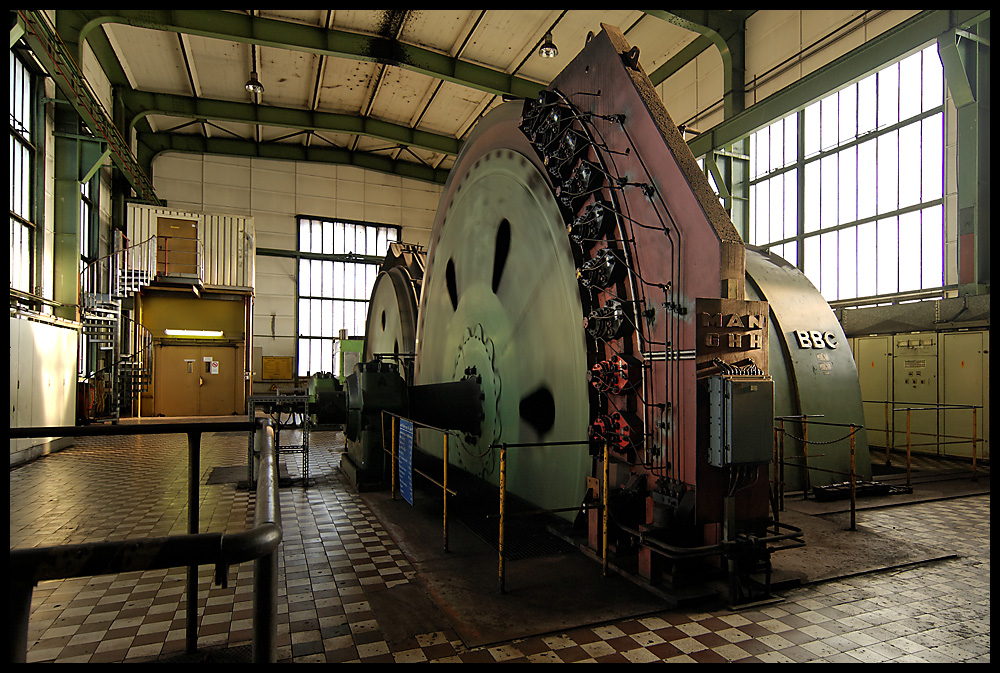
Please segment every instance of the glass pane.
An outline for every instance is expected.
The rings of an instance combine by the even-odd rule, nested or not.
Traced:
[[[783,178],[779,176],[769,180],[770,189],[769,220],[769,227],[770,231],[769,236],[769,241],[779,240],[783,238],[784,228],[782,218],[784,211],[784,205]]]
[[[794,242],[783,244],[781,252],[781,256],[792,265],[798,265],[798,243]]]
[[[322,272],[321,290],[318,294],[326,298],[330,298],[333,297],[333,288],[334,262],[325,260],[321,262]]]
[[[897,292],[899,288],[898,281],[898,267],[899,263],[898,248],[899,244],[898,235],[898,226],[896,218],[888,218],[877,222],[876,264],[877,271],[876,288],[876,294],[888,294]]]
[[[321,326],[321,330],[320,335],[324,337],[331,337],[336,336],[333,324],[333,308],[332,310],[333,300],[325,300],[321,302],[322,318],[320,322]]]
[[[804,113],[804,153],[806,158],[814,155],[820,151],[820,130],[819,107],[819,103],[814,103],[805,109]]]
[[[898,64],[886,68],[878,73],[878,127],[885,127],[896,123],[899,119],[899,87]]]
[[[943,67],[938,54],[937,46],[933,45],[926,48],[923,52],[923,81],[922,85],[923,105],[923,112],[943,104],[944,87],[943,76]]]
[[[839,103],[839,117],[838,121],[839,125],[838,133],[839,143],[844,143],[854,139],[857,134],[857,85],[852,85],[843,90],[838,93]]]
[[[377,248],[375,254],[382,256],[386,255],[388,248],[388,228],[378,228]]]
[[[840,299],[854,298],[858,296],[857,291],[857,271],[858,257],[856,253],[857,249],[857,231],[854,227],[838,231],[839,236],[838,247],[840,252],[838,278],[838,295]]]
[[[821,215],[820,228],[826,228],[834,226],[838,223],[838,204],[839,200],[837,155],[830,155],[821,159],[820,177],[821,181],[820,190],[820,201]]]
[[[332,301],[332,320],[334,332],[339,336],[339,331],[344,328],[343,301]]]
[[[838,178],[839,204],[838,223],[843,224],[855,221],[857,217],[857,147],[847,147],[838,154]]]
[[[774,170],[781,167],[785,163],[783,154],[784,142],[784,128],[782,123],[778,123],[770,125],[770,147],[769,151],[770,163],[770,170]]]
[[[322,336],[322,300],[316,299],[310,300],[310,319],[307,333],[311,336]]]
[[[858,226],[857,231],[856,247],[857,255],[857,285],[856,296],[861,297],[875,296],[876,292],[876,253],[877,243],[875,222],[869,222]]]
[[[821,291],[821,250],[818,236],[813,236],[803,240],[803,272],[816,288]]]
[[[899,87],[900,109],[900,120],[905,120],[920,113],[923,109],[921,92],[922,88],[921,76],[922,66],[922,52],[918,52],[902,60],[899,64]]]
[[[898,209],[898,183],[899,179],[898,168],[898,133],[894,131],[877,138],[877,213],[884,213]]]
[[[332,222],[324,221],[322,229],[322,250],[323,254],[333,254],[334,246],[334,226]]]
[[[878,125],[878,106],[876,92],[877,77],[873,74],[858,82],[858,136],[875,130]]]
[[[770,169],[770,142],[771,126],[763,129],[756,134],[757,144],[757,155],[758,175],[766,174]]]
[[[820,164],[817,160],[805,165],[804,192],[804,232],[807,233],[819,230],[820,224]]]
[[[297,374],[300,376],[305,376],[309,370],[309,340],[300,338],[298,342],[297,355]]]
[[[941,198],[943,194],[944,170],[943,125],[943,112],[923,120],[921,150],[922,172],[922,193],[924,201],[929,201]]]
[[[903,208],[914,205],[920,202],[922,181],[921,172],[922,167],[920,134],[922,125],[918,123],[913,123],[899,129],[899,207]]]
[[[798,223],[798,196],[797,169],[784,174],[784,193],[785,197],[784,202],[785,207],[784,218],[784,225],[783,238],[790,238],[797,235]]]
[[[378,230],[374,227],[367,227],[365,230],[367,240],[365,245],[364,254],[369,255],[379,255],[377,244],[378,238]]]
[[[309,272],[309,260],[303,260],[299,259],[299,296],[308,296],[310,293],[311,281],[311,276]]]
[[[944,285],[943,263],[944,259],[943,243],[944,239],[943,212],[943,206],[936,206],[922,211],[922,288],[929,288],[940,287]]]
[[[341,222],[334,222],[334,254],[343,254],[347,251],[345,243],[346,237],[345,224]]]
[[[824,297],[829,301],[841,298],[838,285],[839,260],[840,256],[839,245],[839,232],[832,232],[821,235],[820,242],[821,267],[820,271],[821,285],[820,290]]]
[[[870,140],[858,146],[857,163],[858,170],[857,179],[857,217],[861,219],[873,217],[877,214],[876,206],[877,144],[875,140]]]
[[[308,327],[310,319],[309,312],[309,300],[304,299],[300,299],[298,303],[298,334],[301,336],[307,336],[309,333]]]
[[[912,291],[920,288],[922,255],[921,254],[921,225],[919,212],[912,212],[899,216],[899,291]]]
[[[785,166],[794,163],[797,159],[798,119],[798,115],[790,115],[784,119],[784,123],[785,129],[784,133],[785,143],[784,153],[785,159]]]

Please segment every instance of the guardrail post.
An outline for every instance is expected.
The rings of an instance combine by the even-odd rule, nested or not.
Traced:
[[[188,534],[195,534],[199,533],[200,481],[200,443],[201,435],[200,431],[187,432],[189,465],[188,486]],[[198,591],[198,566],[194,565],[187,568],[186,649],[189,654],[197,651],[198,627],[198,609],[197,605]]]
[[[977,481],[977,445],[978,441],[977,434],[977,410],[974,406],[972,409],[972,480]]]
[[[278,548],[254,561],[254,591],[253,606],[254,620],[253,663],[277,663],[277,607],[278,585]],[[256,500],[255,525],[260,526],[266,523],[280,524],[279,504],[277,494],[277,466],[275,456],[273,427],[265,420],[257,434],[259,447],[258,453],[261,457]],[[265,508],[264,503],[270,503],[270,508]]]
[[[609,446],[606,439],[603,446],[603,474],[602,497],[602,575],[607,577],[608,565],[608,511],[610,470],[609,463]]]
[[[906,484],[908,488],[911,487],[911,409],[906,409],[906,440],[907,444],[906,451]]]
[[[779,421],[779,448],[780,470],[779,487],[778,502],[780,511],[784,510],[785,473],[784,448],[785,433],[784,426],[784,418]]]
[[[448,510],[448,475],[449,453],[449,436],[446,431],[443,435],[443,483],[442,487],[443,501],[443,520],[442,524],[443,528],[443,548],[446,553],[449,549]]]
[[[502,443],[500,449],[499,491],[500,495],[498,546],[499,548],[499,564],[498,571],[500,592],[505,594],[505,570],[504,547],[505,517],[506,473],[506,453],[507,447],[506,443]]]
[[[850,530],[856,530],[856,476],[855,472],[856,464],[856,447],[855,432],[856,428],[852,423],[850,437],[850,489],[851,511],[851,519]]]

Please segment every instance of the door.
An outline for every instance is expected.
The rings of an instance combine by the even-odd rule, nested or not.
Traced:
[[[158,217],[157,222],[157,275],[199,278],[198,241],[198,224],[196,220],[190,220],[166,217]]]
[[[156,349],[154,363],[154,414],[160,416],[209,416],[242,413],[243,409],[236,409],[236,396],[237,374],[236,359],[237,349],[230,345],[159,345]]]

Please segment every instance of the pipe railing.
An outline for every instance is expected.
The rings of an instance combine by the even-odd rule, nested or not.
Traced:
[[[887,465],[891,465],[891,453],[896,449],[895,440],[897,433],[904,432],[906,437],[906,453],[908,458],[914,447],[934,447],[936,454],[941,455],[941,446],[970,444],[973,478],[976,479],[977,465],[980,455],[979,446],[986,443],[985,437],[978,437],[978,413],[984,406],[978,405],[923,403],[902,403],[891,400],[863,400],[864,404],[882,405],[884,409],[884,426],[881,431],[884,437],[885,461]],[[932,411],[937,412],[960,411],[968,409],[971,413],[971,430],[969,435],[958,435],[935,432],[914,432],[912,426],[912,412],[917,411],[921,412]],[[906,412],[905,431],[896,430],[896,414]],[[914,436],[932,439],[918,443],[913,442]],[[880,431],[879,429],[869,427],[870,436]],[[945,453],[944,457],[952,457]]]
[[[201,565],[215,565],[215,582],[226,587],[229,566],[254,560],[253,662],[272,663],[276,662],[278,549],[282,536],[278,498],[278,482],[273,429],[265,419],[259,431],[254,423],[247,421],[226,421],[203,423],[171,423],[131,425],[10,428],[10,438],[21,438],[160,434],[186,434],[188,439],[188,534],[47,547],[11,549],[10,556],[11,593],[10,599],[9,660],[13,663],[25,663],[27,654],[27,637],[31,598],[35,585],[40,581],[187,566],[186,648],[189,654],[197,651],[198,625],[197,602],[197,568]],[[254,529],[232,533],[199,533],[199,501],[201,433],[247,431],[253,433],[260,446],[260,469],[258,473]]]
[[[506,566],[505,543],[507,508],[507,449],[591,445],[590,440],[578,441],[523,443],[495,443],[490,445],[491,449],[499,448],[499,512],[498,549],[498,586],[500,593],[506,593]],[[608,510],[609,450],[607,442],[604,442],[602,484],[601,492],[602,498],[599,508],[602,514],[601,556],[602,576],[608,576]],[[555,509],[538,509],[523,514],[537,515],[589,509],[594,507],[581,503],[571,507]]]
[[[803,498],[807,495],[810,481],[809,476],[810,472],[822,472],[840,475],[846,478],[849,485],[850,497],[850,530],[856,530],[857,481],[859,476],[856,471],[856,433],[865,426],[854,424],[834,423],[808,419],[822,416],[799,415],[775,417],[773,459],[773,502],[772,506],[774,522],[779,522],[779,512],[784,510],[784,494],[785,490],[784,467],[791,464],[803,470]],[[808,464],[808,445],[830,445],[839,443],[849,439],[849,467],[847,471],[816,467]],[[792,436],[799,440],[802,446],[801,463],[786,460],[784,453],[784,438],[790,435],[783,424],[787,421],[802,424],[802,437]],[[815,425],[848,429],[847,435],[830,441],[808,440],[808,428],[810,424]],[[814,454],[814,458],[821,457]]]
[[[433,485],[441,489],[442,493],[442,529],[443,551],[449,551],[449,532],[448,497],[458,495],[448,485],[449,447],[449,437],[454,432],[426,424],[413,421],[392,412],[383,411],[381,424],[383,451],[390,455],[391,475],[391,498],[395,500],[399,490],[399,427],[401,420],[412,424],[414,428],[418,427],[442,433],[443,439],[443,461],[441,482],[434,476],[413,468],[412,472],[422,477]],[[391,442],[386,443],[386,419],[389,419]]]

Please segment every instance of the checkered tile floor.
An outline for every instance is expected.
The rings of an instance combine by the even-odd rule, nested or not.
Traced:
[[[955,551],[958,558],[799,587],[786,593],[778,604],[737,611],[677,611],[480,648],[466,648],[454,631],[415,633],[403,642],[386,638],[385,627],[394,615],[377,613],[365,597],[373,590],[413,581],[416,572],[357,494],[341,480],[333,436],[315,432],[311,437],[310,476],[316,479],[307,489],[297,483],[281,489],[283,553],[279,571],[279,660],[286,662],[859,662],[990,662],[990,495],[865,511],[863,524],[895,537]],[[186,446],[180,437],[81,439],[76,446],[10,471],[10,548],[184,533]],[[184,650],[185,608],[185,570],[178,569],[39,583],[34,592],[28,643],[29,662],[140,662],[173,658]],[[252,640],[252,563],[232,567],[227,589],[212,585],[212,568],[201,569],[199,648],[245,648]],[[242,530],[252,519],[253,496],[231,484],[206,485],[213,465],[237,466],[246,460],[246,437],[241,435],[207,434],[203,437],[202,530]],[[286,463],[293,476],[297,468],[291,457]]]

